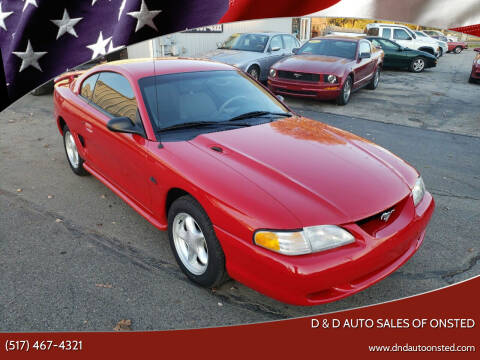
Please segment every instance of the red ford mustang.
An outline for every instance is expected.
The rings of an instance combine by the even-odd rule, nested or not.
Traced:
[[[473,83],[475,81],[479,81],[480,79],[480,48],[475,48],[474,51],[477,52],[472,65],[472,70],[469,78],[469,82]]]
[[[312,305],[339,299],[360,291],[387,276],[411,257],[423,241],[426,228],[434,208],[434,201],[416,170],[388,151],[358,136],[294,114],[263,86],[232,66],[214,62],[173,58],[116,62],[97,66],[82,74],[68,74],[57,79],[54,94],[55,117],[64,140],[67,159],[74,173],[81,175],[91,173],[159,229],[168,231],[171,246],[179,266],[191,280],[208,287],[218,286],[229,276],[261,292],[284,302],[303,305]]]
[[[338,105],[344,105],[348,103],[352,92],[366,86],[372,90],[377,89],[384,55],[383,51],[373,46],[369,40],[349,37],[325,37],[321,38],[315,38],[306,43],[300,48],[295,50],[296,55],[285,58],[274,64],[269,71],[268,86],[272,92],[278,94],[329,100],[336,99]]]

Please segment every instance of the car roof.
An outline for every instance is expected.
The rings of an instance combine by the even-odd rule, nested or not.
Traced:
[[[236,69],[234,67],[226,64],[209,60],[192,58],[168,57],[161,58],[145,58],[122,60],[114,61],[95,66],[95,71],[118,71],[137,79],[157,74],[157,75],[188,72],[205,71],[234,70]]]
[[[239,32],[235,34],[242,35],[246,34],[261,35],[265,35],[269,36],[278,35],[294,35],[284,32],[266,31],[264,32]]]
[[[346,41],[357,42],[364,38],[362,37],[344,36],[335,35],[333,36],[327,36],[315,37],[309,40],[344,40]]]

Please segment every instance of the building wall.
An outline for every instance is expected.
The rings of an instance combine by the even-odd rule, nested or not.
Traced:
[[[225,41],[231,35],[235,33],[248,32],[259,32],[272,31],[292,33],[292,18],[277,18],[275,19],[246,21],[224,24],[222,33],[177,33],[160,37],[152,40],[146,41],[128,48],[128,57],[133,58],[170,55],[190,57],[199,57],[208,52],[217,49],[217,43]]]

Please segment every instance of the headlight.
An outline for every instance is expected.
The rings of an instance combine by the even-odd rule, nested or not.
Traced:
[[[334,75],[326,75],[325,78],[325,80],[332,84],[337,82],[337,77]]]
[[[412,190],[412,195],[415,207],[416,206],[417,206],[423,198],[425,193],[425,186],[422,177],[419,177],[416,182]]]
[[[269,73],[270,77],[274,78],[275,76],[276,78],[277,73],[275,69],[274,70],[273,68],[269,70]]]
[[[347,231],[335,225],[320,225],[320,226],[305,227],[302,231],[293,232],[281,231],[256,231],[254,238],[255,244],[270,250],[286,255],[299,255],[323,251],[349,244],[355,241],[354,236]]]

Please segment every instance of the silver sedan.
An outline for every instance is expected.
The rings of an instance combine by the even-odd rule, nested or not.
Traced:
[[[249,75],[258,80],[263,81],[267,80],[269,70],[272,65],[284,57],[292,55],[292,49],[300,47],[300,42],[293,35],[285,33],[267,33],[239,33],[231,35],[225,42],[219,45],[217,50],[208,53],[203,56],[205,58],[233,65],[248,73]]]

